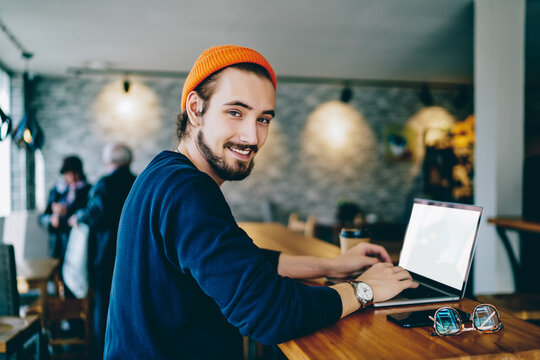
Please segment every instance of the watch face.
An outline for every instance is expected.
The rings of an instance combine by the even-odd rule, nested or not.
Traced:
[[[365,301],[371,301],[373,298],[373,293],[371,289],[367,284],[363,283],[358,283],[357,289],[357,293],[359,297]]]

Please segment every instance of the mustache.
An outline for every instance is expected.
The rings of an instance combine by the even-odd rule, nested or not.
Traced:
[[[244,150],[249,149],[255,153],[257,153],[259,149],[260,148],[256,145],[253,145],[239,144],[231,142],[226,142],[224,145],[224,147],[228,148],[229,147],[234,147],[240,150]]]

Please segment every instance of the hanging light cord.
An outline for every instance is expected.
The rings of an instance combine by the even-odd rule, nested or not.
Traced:
[[[27,50],[15,36],[7,27],[5,23],[3,22],[1,18],[0,19],[0,28],[5,34],[15,47],[20,51],[23,58],[28,59],[32,57],[34,55],[29,51]]]

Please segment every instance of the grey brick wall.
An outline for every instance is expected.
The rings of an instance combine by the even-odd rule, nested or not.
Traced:
[[[255,169],[249,178],[241,182],[225,183],[222,188],[238,220],[261,220],[261,203],[269,199],[285,209],[297,211],[302,215],[312,214],[326,218],[334,217],[337,202],[342,199],[357,202],[365,211],[377,214],[382,221],[403,221],[411,198],[421,195],[421,161],[394,163],[385,163],[382,151],[384,130],[387,125],[402,125],[422,108],[416,88],[361,86],[353,87],[354,97],[349,104],[361,114],[349,133],[353,138],[347,147],[338,151],[326,151],[320,147],[333,120],[313,125],[309,117],[319,104],[339,98],[342,88],[338,86],[291,83],[278,84],[277,99],[277,116],[272,124],[268,141],[257,157]],[[99,94],[110,82],[120,80],[113,77],[41,77],[37,83],[35,96],[36,117],[45,131],[46,141],[43,150],[46,168],[46,185],[49,189],[57,179],[62,159],[67,154],[77,154],[83,159],[89,180],[94,183],[103,173],[100,158],[102,146],[110,139],[95,126],[94,104]],[[160,150],[173,148],[175,144],[174,133],[183,79],[139,79],[156,94],[158,108],[157,131],[147,133],[136,142],[126,138],[134,146],[135,154],[134,170],[139,173]],[[432,90],[435,104],[445,108],[459,120],[472,113],[472,104],[458,108],[454,105],[458,92],[454,90]]]

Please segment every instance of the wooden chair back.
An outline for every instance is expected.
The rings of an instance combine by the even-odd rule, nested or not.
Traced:
[[[47,308],[45,321],[49,337],[49,343],[52,347],[53,351],[51,355],[51,359],[91,359],[91,326],[90,303],[89,296],[82,299],[67,298],[60,296],[49,296],[46,305]],[[63,321],[68,321],[72,328],[68,334],[63,333],[61,325]],[[77,323],[72,320],[79,320]]]
[[[19,316],[19,294],[17,288],[17,279],[15,259],[15,254],[13,245],[7,244],[0,244],[0,316]]]
[[[309,215],[306,221],[300,220],[298,213],[294,212],[290,214],[288,224],[288,228],[292,230],[303,234],[310,237],[315,237],[315,228],[317,220],[314,215]]]

